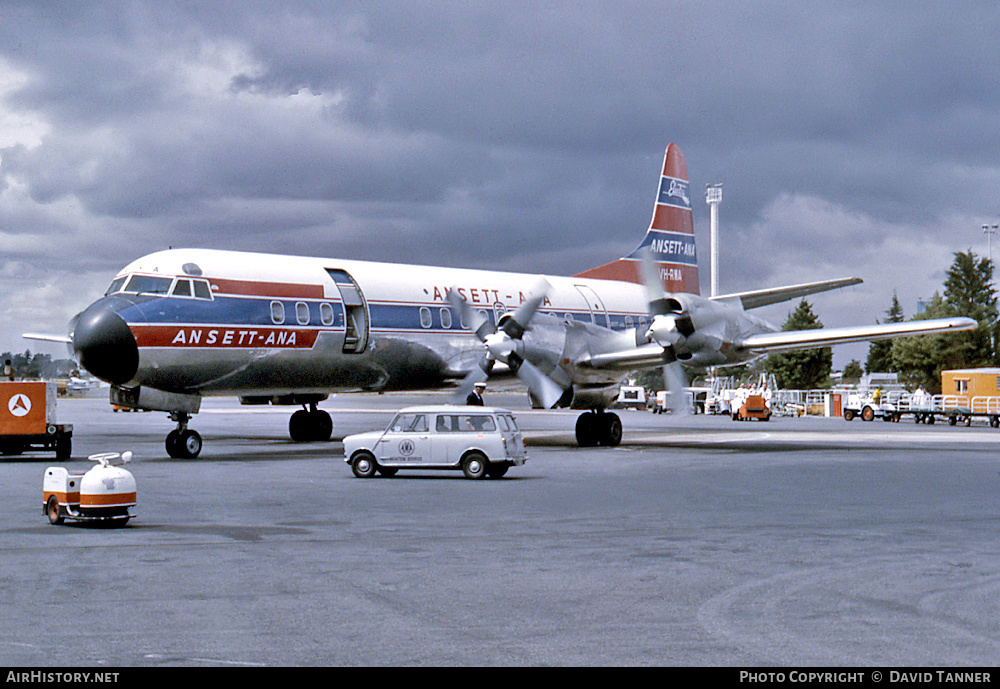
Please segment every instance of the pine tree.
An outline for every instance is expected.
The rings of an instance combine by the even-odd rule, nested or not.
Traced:
[[[962,362],[960,367],[977,367],[989,365],[996,361],[994,337],[998,312],[996,294],[991,284],[993,273],[992,263],[988,258],[977,259],[975,252],[955,252],[955,261],[947,273],[944,295],[948,316],[965,316],[977,320],[981,326],[975,330],[958,333],[949,339],[948,358]]]
[[[773,354],[768,357],[765,367],[768,372],[773,373],[780,388],[805,390],[829,387],[832,364],[832,351],[830,347],[823,347],[778,354]],[[782,329],[786,331],[823,328],[822,324],[807,301],[803,298],[795,310],[791,312]]]
[[[868,373],[877,372],[887,372],[899,370],[893,367],[891,355],[892,342],[888,340],[879,340],[871,343],[866,361],[865,368]],[[885,323],[896,323],[904,321],[904,314],[895,291],[894,291],[891,304],[886,313]]]
[[[936,293],[925,311],[914,320],[963,316],[977,320],[981,324],[977,330],[931,336],[904,338],[892,341],[891,364],[901,373],[901,379],[910,386],[923,385],[928,391],[936,394],[940,392],[940,371],[952,369],[980,367],[998,363],[997,343],[998,339],[997,299],[992,284],[993,265],[989,259],[979,259],[971,250],[967,252],[956,252],[954,262],[947,272],[944,294]]]

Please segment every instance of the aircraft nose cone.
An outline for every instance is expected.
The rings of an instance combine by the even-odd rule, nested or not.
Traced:
[[[91,305],[79,315],[73,333],[73,348],[81,365],[95,376],[110,383],[120,385],[126,383],[134,377],[138,369],[139,354],[137,344],[126,322],[117,314],[105,299]]]

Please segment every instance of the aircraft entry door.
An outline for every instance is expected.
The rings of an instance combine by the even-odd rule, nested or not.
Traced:
[[[362,292],[352,277],[343,270],[327,269],[328,273],[338,288],[343,303],[346,329],[343,349],[344,353],[360,353],[364,351],[367,345],[369,330],[369,321],[367,309]]]
[[[610,320],[605,306],[603,302],[596,292],[588,286],[582,285],[574,285],[586,301],[591,314],[592,323],[605,327],[610,327]]]

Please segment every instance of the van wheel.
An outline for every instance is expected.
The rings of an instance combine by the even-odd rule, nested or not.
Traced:
[[[57,525],[62,524],[64,520],[59,511],[59,507],[58,500],[55,495],[51,495],[46,504],[46,511],[50,524]]]
[[[462,471],[466,478],[474,480],[482,479],[486,474],[488,466],[487,458],[479,452],[471,452],[462,460]]]
[[[352,470],[355,476],[359,478],[369,478],[373,477],[377,469],[377,463],[374,456],[370,452],[364,451],[360,451],[353,456],[351,464]]]

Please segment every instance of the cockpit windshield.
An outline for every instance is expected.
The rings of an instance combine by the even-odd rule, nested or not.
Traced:
[[[118,293],[167,295],[206,300],[212,300],[212,293],[208,280],[195,278],[177,278],[160,276],[132,274],[115,278],[104,295],[106,296]]]
[[[163,277],[140,275],[133,275],[128,282],[122,291],[130,293],[145,294],[167,294],[174,279],[167,277]]]

